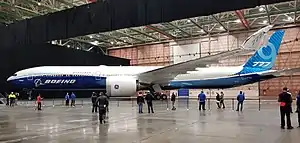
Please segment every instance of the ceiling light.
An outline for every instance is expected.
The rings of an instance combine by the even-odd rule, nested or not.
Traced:
[[[70,48],[70,45],[67,45],[68,48]]]
[[[91,35],[89,35],[89,38],[93,38],[93,36]]]
[[[41,3],[40,2],[36,3],[39,5],[37,6],[41,6]]]
[[[239,23],[242,21],[239,19],[238,19],[233,22]]]
[[[123,40],[123,42],[126,42],[126,40]]]
[[[190,23],[192,21],[188,19],[187,22]]]
[[[114,44],[114,42],[112,41],[109,43]]]
[[[224,27],[222,26],[219,27],[220,30],[224,30]]]
[[[199,31],[203,33],[205,31],[202,29]]]
[[[263,7],[260,7],[259,10],[261,12],[265,10]]]
[[[267,24],[267,20],[265,20],[264,19],[263,24]]]
[[[80,49],[78,46],[77,49]]]
[[[92,41],[94,42],[89,42],[94,45],[99,45],[99,42],[97,41]]]

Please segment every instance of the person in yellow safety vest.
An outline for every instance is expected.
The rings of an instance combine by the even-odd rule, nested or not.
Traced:
[[[16,98],[16,96],[12,91],[11,94],[9,96],[10,102],[10,106],[14,106],[14,102]]]

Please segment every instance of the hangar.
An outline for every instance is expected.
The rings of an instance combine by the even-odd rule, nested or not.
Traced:
[[[263,5],[259,5],[249,8],[235,10],[194,17],[147,25],[91,34],[64,39],[52,40],[51,43],[70,48],[107,54],[108,55],[130,59],[130,65],[168,65],[212,54],[216,54],[220,52],[237,48],[245,39],[248,36],[256,30],[267,25],[275,25],[273,29],[286,29],[286,33],[281,47],[280,54],[277,58],[275,69],[290,68],[297,67],[299,57],[297,48],[299,31],[298,27],[300,19],[298,1],[292,1],[280,2]],[[41,1],[35,0],[17,1],[1,0],[1,20],[3,24],[9,24],[17,20],[27,19],[36,16],[43,15],[91,3],[98,2],[91,0],[73,0],[75,1],[60,0],[50,1],[52,0]],[[261,95],[269,96],[278,93],[283,86],[287,86],[295,93],[299,88],[298,75],[292,75],[288,77],[283,77],[235,89],[251,90],[251,94],[256,96]],[[250,55],[245,55],[237,58],[224,61],[218,66],[227,65],[241,65]],[[195,95],[198,91],[192,91],[189,92]]]
[[[1,55],[0,80],[2,90],[6,78],[16,70],[33,66],[46,65],[122,65],[161,66],[170,65],[197,58],[217,54],[221,52],[235,49],[250,35],[255,31],[267,25],[274,25],[272,32],[277,29],[282,29],[286,31],[274,69],[293,68],[299,67],[299,40],[300,4],[298,0],[263,0],[251,1],[229,0],[225,1],[213,0],[206,1],[194,0],[62,0],[0,0],[0,47]],[[287,85],[293,94],[300,89],[300,75],[291,75],[254,84],[227,90],[226,109],[216,109],[213,102],[214,98],[210,96],[206,111],[198,111],[198,101],[188,98],[176,101],[177,111],[168,110],[172,106],[168,101],[160,101],[154,102],[154,114],[137,114],[135,100],[126,101],[110,100],[109,122],[104,125],[98,125],[98,115],[90,112],[90,99],[77,99],[76,107],[70,108],[64,106],[64,99],[54,99],[64,96],[65,92],[57,96],[52,94],[42,93],[45,98],[43,102],[43,111],[34,111],[35,101],[19,101],[16,107],[6,108],[0,105],[0,142],[141,142],[145,143],[158,142],[241,142],[299,142],[299,130],[284,132],[279,129],[277,105],[277,100],[259,101],[245,101],[245,110],[236,114],[235,109],[235,97],[238,91],[242,90],[246,92],[247,97],[268,96],[276,97],[283,87]],[[246,54],[226,60],[215,66],[233,66],[243,64],[250,55]],[[179,96],[196,97],[200,90],[187,90],[183,89],[178,91]],[[208,91],[211,96],[217,91]],[[292,119],[292,125],[298,124]],[[143,13],[134,14],[138,11]],[[4,101],[0,98],[0,103]]]

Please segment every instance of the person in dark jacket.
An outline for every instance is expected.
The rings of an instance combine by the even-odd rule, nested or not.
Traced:
[[[65,106],[69,106],[69,102],[70,98],[68,91],[65,96]]]
[[[224,93],[223,92],[219,93],[221,94],[220,97],[220,106],[224,107],[222,108],[225,109],[224,98]]]
[[[6,99],[6,105],[9,106],[9,102],[10,104],[9,100],[10,102],[9,97],[9,96],[5,91]]]
[[[299,124],[298,128],[300,128],[300,92],[299,90],[297,97],[296,95],[296,100],[297,108],[296,113],[298,113],[298,124]]]
[[[152,100],[155,98],[149,93],[147,93],[145,98],[147,102],[148,109],[148,113],[150,113],[150,108],[153,114],[154,113],[153,109],[153,105]]]
[[[97,114],[97,106],[96,102],[98,97],[97,96],[95,92],[93,92],[91,97],[92,103],[92,113],[96,112]]]
[[[292,94],[289,89],[287,89],[287,93],[291,95],[291,99],[293,97]],[[291,110],[290,108],[290,113],[293,113],[292,109],[292,105],[290,106]]]
[[[216,93],[216,103],[219,110],[221,108],[220,104],[221,98],[219,93]]]
[[[202,106],[202,110],[206,110],[205,107],[206,96],[202,90],[201,92],[198,96],[199,105],[199,109],[200,111]]]
[[[108,95],[106,91],[104,94],[107,98],[108,99],[108,103],[106,109],[107,114],[109,111],[109,101],[110,97]]]
[[[286,115],[287,125],[287,129],[293,129],[292,125],[291,124],[291,120],[290,116],[291,110],[290,112],[291,108],[292,100],[291,94],[287,93],[287,89],[285,86],[283,89],[283,92],[279,94],[278,101],[280,103],[280,107],[281,123],[281,128],[284,129],[285,127],[285,117]]]
[[[101,92],[99,97],[97,98],[96,103],[96,104],[99,108],[99,116],[100,124],[104,123],[103,122],[105,123],[105,119],[104,121],[105,117],[106,112],[107,108],[106,110],[108,104],[108,100],[106,96]]]
[[[241,90],[237,97],[237,100],[238,102],[236,111],[240,111],[238,110],[242,111],[243,109],[243,103],[245,99],[245,96],[243,92]]]
[[[76,96],[72,91],[71,95],[70,99],[71,97],[71,107],[75,107],[75,102]]]
[[[176,110],[175,104],[176,96],[174,92],[173,92],[171,96],[172,106],[172,110]]]
[[[142,108],[143,110],[143,104],[145,104],[144,98],[142,92],[139,92],[139,93],[137,97],[137,102],[139,110],[139,113],[143,113]]]

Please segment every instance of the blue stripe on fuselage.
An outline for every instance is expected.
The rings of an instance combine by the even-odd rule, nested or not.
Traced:
[[[81,90],[88,89],[106,89],[106,77],[84,76],[36,76],[32,78],[22,78],[9,81],[15,88],[42,89],[77,89]],[[166,86],[162,86],[162,89],[166,90],[168,89],[172,89],[187,88],[191,89],[204,88],[229,88],[247,84],[249,84],[273,78],[276,78],[273,75],[263,76],[256,74],[252,74],[248,75],[239,75],[232,77],[218,78],[214,79],[200,80],[173,81]]]
[[[89,89],[93,88],[98,89],[105,89],[106,87],[106,79],[105,77],[85,76],[33,76],[35,77],[21,78],[10,81],[10,85],[11,84],[16,88],[27,88],[32,89],[30,88],[41,89]]]
[[[187,88],[191,89],[202,88],[229,88],[238,86],[243,85],[249,84],[268,79],[274,78],[276,77],[271,75],[267,76],[263,76],[256,74],[253,74],[249,75],[243,75],[231,77],[219,78],[214,79],[198,80],[177,81],[174,81],[170,82],[168,86],[161,87],[164,89],[170,89]]]

